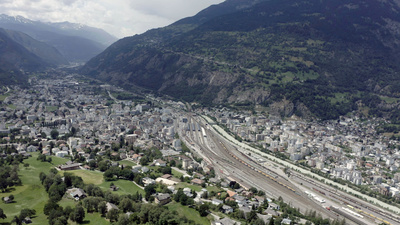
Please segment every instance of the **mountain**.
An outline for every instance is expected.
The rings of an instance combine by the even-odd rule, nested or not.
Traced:
[[[60,22],[58,23],[46,23],[50,26],[53,27],[58,30],[61,34],[65,34],[67,36],[74,36],[84,38],[86,39],[95,41],[100,44],[107,47],[116,41],[117,41],[117,38],[111,35],[105,31],[101,29],[87,26],[88,25],[65,22]]]
[[[23,71],[36,71],[45,69],[49,64],[39,57],[26,49],[26,48],[12,39],[9,35],[8,31],[0,28],[0,80],[1,85],[19,84],[23,84],[27,82],[27,77]]]
[[[25,48],[30,52],[34,54],[50,65],[56,66],[60,65],[64,65],[68,64],[68,62],[64,56],[54,47],[42,42],[40,42],[21,32],[14,31],[10,30],[4,30],[5,32],[12,40],[21,45]]]
[[[100,53],[117,39],[103,30],[79,24],[65,22],[59,23],[46,23],[38,21],[32,21],[21,16],[13,17],[2,14],[0,17],[0,27],[11,30],[19,31],[27,34],[37,40],[53,46],[66,58],[71,62],[85,62]]]
[[[141,87],[188,101],[196,101],[205,104],[224,104],[244,108],[257,104],[269,107],[273,111],[285,116],[295,114],[306,117],[317,117],[323,119],[333,119],[354,110],[359,110],[366,114],[391,117],[400,121],[399,109],[400,97],[400,0],[344,0],[340,1],[332,0],[272,0],[250,1],[228,0],[221,4],[213,6],[190,18],[184,19],[164,28],[149,31],[143,34],[123,39],[113,44],[102,53],[91,60],[80,71],[89,76],[129,88]]]

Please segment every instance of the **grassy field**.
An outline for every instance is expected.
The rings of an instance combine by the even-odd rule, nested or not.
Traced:
[[[183,173],[180,172],[173,169],[172,170],[172,175],[177,178],[179,179],[180,178],[183,176]]]
[[[114,181],[104,182],[98,186],[104,190],[109,190],[110,184],[112,183],[119,188],[119,190],[112,193],[115,193],[121,195],[134,194],[137,192],[142,194],[143,195],[145,194],[144,190],[139,187],[132,182],[133,181],[125,180],[116,180],[118,181]]]
[[[86,213],[85,216],[85,218],[82,224],[86,224],[101,225],[108,225],[111,223],[108,221],[103,217],[101,217],[101,214],[97,213],[89,213],[91,214]],[[70,224],[72,225],[77,224],[71,222]]]
[[[400,99],[399,98],[395,98],[384,96],[379,96],[381,100],[382,100],[389,104],[397,103]]]
[[[129,194],[133,194],[137,192],[144,194],[144,193],[143,189],[142,189],[136,185],[131,181],[126,180],[108,181],[104,181],[103,175],[104,174],[98,171],[84,170],[75,170],[73,171],[68,171],[68,173],[71,173],[77,176],[80,176],[86,184],[94,184],[100,187],[104,190],[108,190],[110,186],[111,182],[112,183],[118,187],[119,187],[119,191],[114,192],[121,195]]]
[[[0,95],[0,101],[4,101],[9,95],[8,94],[6,95]]]
[[[30,166],[26,168],[20,165],[19,175],[22,181],[23,186],[18,186],[14,188],[7,193],[0,193],[0,198],[8,196],[12,194],[15,199],[15,203],[7,204],[2,204],[1,207],[4,211],[7,216],[7,219],[0,221],[6,223],[10,222],[15,215],[18,215],[21,209],[28,208],[36,210],[36,215],[33,219],[34,224],[48,224],[47,219],[43,212],[43,208],[48,199],[48,196],[44,188],[41,184],[39,177],[40,172],[48,173],[50,169],[59,164],[64,163],[68,160],[56,157],[52,157],[52,164],[45,162],[41,162],[36,160],[39,153],[32,153],[33,157],[25,160],[24,162],[29,164]]]
[[[46,111],[49,112],[53,112],[59,109],[58,108],[57,106],[46,106]]]
[[[76,203],[77,202],[71,199],[64,198],[59,202],[57,203],[64,208],[68,206],[73,207],[75,207]]]
[[[110,224],[109,222],[98,213],[87,213],[86,211],[84,222],[83,220],[83,224],[88,224],[101,225],[105,224],[104,225]],[[65,207],[69,206],[73,208],[74,208],[77,203],[73,200],[64,198],[59,202],[60,206]],[[67,223],[73,225],[78,224],[71,221],[67,221],[70,223]]]
[[[178,183],[176,186],[176,190],[178,190],[180,188],[185,188],[187,187],[198,192],[201,191],[202,187],[197,185],[192,185],[185,182],[180,182],[182,183]]]
[[[210,186],[206,187],[206,188],[208,192],[212,192],[212,191],[216,193],[224,191],[224,190],[215,186]]]
[[[180,203],[172,202],[166,205],[170,211],[176,211],[179,215],[184,216],[189,219],[194,221],[199,224],[206,225],[210,225],[210,222],[208,218],[206,217],[201,217],[199,213],[199,212],[194,209],[183,206]]]
[[[71,171],[66,171],[82,178],[85,184],[92,184],[99,185],[103,183],[104,181],[103,177],[103,173],[99,172],[100,171],[82,170],[75,170]]]
[[[16,106],[12,104],[11,104],[7,106],[8,108],[12,109],[16,109]]]
[[[52,163],[37,161],[38,153],[32,153],[33,156],[23,162],[30,164],[29,167],[25,168],[21,164],[19,174],[21,178],[23,185],[11,189],[6,193],[0,193],[0,198],[8,196],[12,194],[15,198],[15,202],[10,204],[1,204],[0,206],[8,217],[4,220],[0,220],[0,224],[9,224],[15,215],[18,215],[21,209],[28,208],[36,210],[36,216],[32,217],[33,224],[48,224],[47,216],[43,214],[43,209],[48,199],[48,195],[46,192],[39,179],[39,175],[41,172],[48,173],[50,169],[69,160],[52,156]],[[104,181],[102,173],[97,171],[81,170],[77,170],[73,171],[67,171],[73,174],[81,177],[85,183],[92,183],[99,186],[104,190],[108,190],[111,182]],[[207,218],[201,217],[197,211],[177,203],[171,203],[167,205],[170,210],[174,210],[181,215],[195,221],[200,224],[211,224]],[[144,194],[143,190],[132,182],[127,180],[112,181],[120,189],[114,193],[121,195],[132,194],[138,192]],[[101,225],[110,224],[106,219],[102,217],[97,213],[86,214],[84,224],[92,224]],[[63,207],[75,207],[78,202],[64,198],[58,203]],[[185,187],[189,187],[197,191],[201,190],[201,186],[196,186],[185,183],[182,183],[177,186]],[[69,224],[76,224],[70,221],[69,221]],[[212,187],[210,188],[214,189],[217,187]],[[63,174],[63,172],[58,173]]]
[[[137,166],[137,164],[131,161],[127,160],[121,160],[123,161],[119,161],[119,164],[133,167],[136,166]]]
[[[46,192],[39,179],[40,172],[48,173],[50,169],[60,164],[64,164],[69,159],[65,159],[57,157],[52,157],[52,163],[42,162],[36,160],[39,153],[32,153],[33,157],[23,161],[31,165],[26,168],[21,165],[19,172],[23,185],[10,189],[10,191],[6,193],[0,193],[0,198],[8,196],[12,194],[15,198],[15,203],[7,204],[1,204],[0,208],[2,208],[7,216],[6,220],[0,220],[0,224],[9,224],[14,216],[19,214],[20,210],[24,208],[28,208],[36,210],[36,217],[32,217],[33,224],[48,224],[47,216],[43,214],[43,208],[48,199],[48,195]],[[68,172],[81,177],[87,184],[92,183],[99,186],[104,190],[108,190],[111,182],[105,182],[102,173],[97,171],[79,170],[69,171]],[[143,190],[130,181],[124,180],[113,181],[113,183],[120,188],[115,193],[122,195],[127,194],[133,194],[137,192],[144,194]],[[97,212],[92,214],[86,214],[84,224],[109,224],[109,222],[103,218]],[[69,206],[74,207],[78,203],[72,200],[63,198],[59,203],[63,208]],[[61,170],[60,174],[64,174]]]

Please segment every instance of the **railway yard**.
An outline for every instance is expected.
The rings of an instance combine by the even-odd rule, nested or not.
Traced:
[[[204,124],[205,136],[201,129],[197,129],[197,125],[193,126],[186,130],[185,139],[198,154],[208,163],[214,166],[217,176],[221,178],[227,178],[238,183],[247,188],[254,187],[265,192],[268,197],[276,199],[280,197],[293,207],[300,208],[303,214],[307,210],[314,210],[325,217],[336,218],[336,214],[323,208],[319,205],[307,197],[293,184],[277,173],[260,165],[248,156],[242,153],[235,147],[225,140],[221,138]]]
[[[240,147],[234,144],[223,137],[210,126],[207,121],[200,117],[194,116],[188,116],[189,120],[187,124],[181,126],[180,134],[193,151],[203,158],[206,162],[214,167],[217,177],[235,181],[245,188],[254,187],[265,192],[268,197],[276,199],[280,197],[287,203],[296,208],[299,208],[302,213],[309,211],[315,211],[324,217],[334,219],[346,218],[347,224],[400,224],[400,216],[382,209],[368,202],[359,199],[353,196],[310,178],[296,171],[290,170],[288,177],[283,171],[283,166],[259,156]]]

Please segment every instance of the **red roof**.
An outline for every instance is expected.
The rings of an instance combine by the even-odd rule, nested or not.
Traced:
[[[227,192],[230,198],[231,197],[232,197],[237,194],[236,192],[228,190]]]

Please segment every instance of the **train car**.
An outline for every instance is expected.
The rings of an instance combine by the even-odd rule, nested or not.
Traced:
[[[335,207],[331,206],[333,207],[330,207],[332,211],[356,223],[356,224],[365,225],[367,224],[361,221],[357,218],[352,215],[348,214],[350,213],[345,212],[346,210],[344,210],[346,208],[343,208],[342,206],[343,210],[339,209],[340,208]],[[347,211],[348,210],[349,210],[348,208]]]
[[[197,129],[197,131],[201,131],[201,128],[200,130],[201,126],[198,124],[200,123],[196,123]]]
[[[320,203],[323,204],[321,203],[325,203],[325,200],[318,197],[313,198]]]
[[[205,130],[202,126],[201,129],[203,137],[207,137]]]
[[[193,123],[191,124],[192,130],[193,131],[195,131],[195,124]]]

